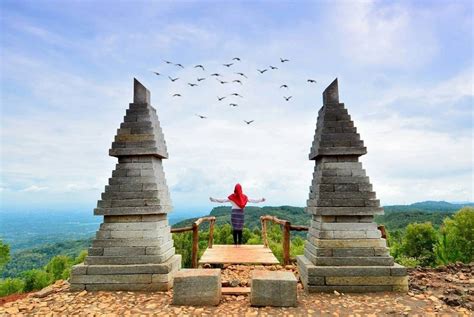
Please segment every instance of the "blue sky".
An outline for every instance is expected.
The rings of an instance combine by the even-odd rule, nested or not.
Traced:
[[[143,1],[2,1],[0,5],[1,129],[1,168],[0,191],[3,209],[21,209],[63,210],[69,208],[89,210],[95,206],[117,160],[108,156],[108,149],[132,96],[132,78],[136,77],[151,90],[152,102],[158,112],[170,155],[164,166],[175,209],[205,213],[211,206],[208,196],[224,197],[231,191],[235,182],[241,182],[249,195],[255,197],[266,196],[269,205],[305,205],[314,166],[307,158],[313,137],[322,91],[335,77],[339,78],[341,101],[345,103],[368,149],[362,161],[382,204],[401,204],[424,200],[473,201],[473,4],[468,1]],[[235,71],[242,71],[250,77],[242,84],[221,85],[208,75],[213,72],[223,73],[226,80],[236,79]],[[244,96],[235,109],[217,101],[216,96],[238,92]],[[198,76],[207,77],[199,87],[187,87],[186,82],[195,82]],[[280,68],[261,75],[255,69],[274,65]],[[242,61],[225,70],[222,64],[240,56]],[[184,69],[164,64],[163,58],[184,64]],[[181,78],[174,85],[165,77],[169,75]],[[206,73],[192,67],[197,64],[206,65]],[[199,120],[194,113],[208,115],[208,120]],[[307,78],[317,79],[317,85],[306,84]],[[254,125],[245,126],[243,120],[255,119]],[[279,57],[287,57],[291,62],[280,64]],[[291,102],[285,102],[282,95],[293,95]],[[278,88],[283,83],[289,84],[289,91]],[[156,77],[151,70],[162,72],[166,76]],[[184,94],[181,99],[170,97],[177,92]]]

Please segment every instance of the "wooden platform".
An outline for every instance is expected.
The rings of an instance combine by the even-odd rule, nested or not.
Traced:
[[[274,264],[279,264],[279,262],[272,252],[270,248],[266,248],[262,245],[242,245],[238,246],[230,245],[215,245],[210,249],[208,247],[198,262],[201,264],[257,264],[265,264],[269,265]]]

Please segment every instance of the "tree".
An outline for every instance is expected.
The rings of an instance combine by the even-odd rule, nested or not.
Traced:
[[[0,239],[0,271],[1,273],[8,262],[9,262],[10,258],[10,248],[8,244],[3,243],[2,239],[1,241]]]
[[[460,210],[451,218],[446,218],[440,230],[441,236],[436,247],[436,254],[440,263],[445,264],[460,261],[465,263],[469,263],[474,260],[474,208],[470,207],[465,207]]]
[[[423,223],[414,223],[407,226],[406,232],[402,240],[401,250],[402,256],[418,259],[422,266],[431,266],[435,264],[436,258],[434,252],[434,248],[437,242],[437,233],[430,222]]]
[[[53,257],[50,262],[46,265],[45,270],[46,272],[51,274],[53,279],[53,281],[60,279],[67,279],[69,276],[70,271],[72,264],[72,260],[67,256],[62,255],[58,255],[58,256]]]
[[[52,276],[43,270],[34,269],[28,271],[22,272],[21,277],[23,279],[24,283],[23,292],[30,292],[30,291],[42,289],[50,284],[52,280]]]

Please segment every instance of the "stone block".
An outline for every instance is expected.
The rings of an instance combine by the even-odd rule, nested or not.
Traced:
[[[326,285],[392,285],[408,285],[408,276],[351,276],[347,277],[335,276],[326,277]]]
[[[218,305],[221,299],[221,273],[220,269],[185,269],[175,273],[174,280],[173,305],[213,306]]]
[[[334,256],[330,257],[318,257],[311,261],[317,266],[392,266],[394,263],[393,257],[389,256],[383,257],[384,256],[372,257],[337,257]]]
[[[305,291],[309,293],[318,293],[322,292],[327,293],[332,293],[336,291],[344,293],[361,293],[382,292],[393,291],[393,286],[389,285],[323,285],[325,286],[317,285],[305,285]]]
[[[87,291],[143,291],[147,292],[156,291],[167,291],[171,289],[173,285],[172,280],[171,282],[161,283],[115,283],[109,284],[111,283],[99,284],[88,284],[84,286]]]
[[[70,284],[69,291],[73,292],[77,292],[85,290],[85,284],[81,284],[75,283],[74,284]]]
[[[171,248],[170,250],[161,255],[143,255],[130,257],[128,256],[88,256],[85,260],[85,264],[90,265],[107,265],[116,264],[120,265],[135,264],[158,263],[162,263],[169,259],[175,252],[175,248]]]
[[[390,273],[392,276],[407,276],[407,268],[397,263],[393,263],[395,264],[389,269],[391,270]]]
[[[297,280],[293,273],[289,272],[259,270],[255,270],[252,272],[250,301],[252,306],[273,306],[282,307],[297,306]]]
[[[86,275],[72,275],[70,279],[70,283],[73,284],[118,284],[145,283],[151,283],[152,279],[152,274],[138,274],[104,275],[92,275],[88,274]]]
[[[162,263],[158,264],[143,264],[121,265],[87,265],[87,273],[94,275],[105,275],[109,274],[113,275],[128,274],[167,274],[171,272],[175,272],[181,268],[181,255],[176,254],[166,261]]]
[[[340,239],[334,240],[324,239],[320,239],[308,238],[315,246],[322,248],[367,248],[386,247],[386,239]]]
[[[82,263],[79,264],[75,265],[74,265],[71,270],[71,274],[76,275],[83,275],[87,273],[87,266]]]
[[[379,207],[306,207],[305,211],[312,214],[321,215],[332,215],[336,216],[343,215],[376,215],[383,214],[383,208]],[[103,208],[106,209],[108,208]]]

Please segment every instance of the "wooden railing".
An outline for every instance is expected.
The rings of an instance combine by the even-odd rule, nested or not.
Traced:
[[[170,233],[179,233],[183,232],[192,231],[193,232],[192,237],[192,268],[198,268],[199,236],[199,226],[204,222],[208,222],[210,223],[209,227],[209,231],[208,248],[212,248],[213,244],[213,236],[214,226],[216,218],[212,216],[208,217],[203,217],[196,220],[192,225],[193,226],[178,228],[172,228]]]
[[[262,230],[262,238],[265,247],[268,247],[267,230],[266,222],[270,221],[274,223],[282,225],[283,235],[282,245],[283,247],[283,259],[284,265],[290,264],[290,231],[308,231],[308,226],[291,225],[290,221],[280,219],[274,216],[265,215],[260,217],[261,224]]]

